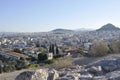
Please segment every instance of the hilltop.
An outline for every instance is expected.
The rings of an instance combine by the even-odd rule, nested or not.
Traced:
[[[95,30],[98,31],[116,31],[120,30],[120,28],[119,28],[114,25],[110,23],[107,24],[103,26],[99,29]]]

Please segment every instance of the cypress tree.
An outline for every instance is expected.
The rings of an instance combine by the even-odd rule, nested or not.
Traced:
[[[59,55],[59,50],[57,46],[56,47],[56,54]]]
[[[50,52],[52,52],[52,46],[50,44],[49,51]]]
[[[54,49],[54,44],[52,44],[52,50],[53,54],[55,54]]]

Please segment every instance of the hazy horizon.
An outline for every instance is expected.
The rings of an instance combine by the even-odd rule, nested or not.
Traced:
[[[119,24],[120,18],[120,0],[99,0],[101,1],[95,0],[72,0],[34,0],[36,1],[30,0],[19,0],[21,1],[15,0],[1,0],[0,3],[0,32],[44,32],[49,31],[60,28],[65,29],[70,29],[72,30],[84,28],[87,29],[98,29],[102,26],[108,23],[112,23],[114,25],[118,27],[120,27],[120,22]]]

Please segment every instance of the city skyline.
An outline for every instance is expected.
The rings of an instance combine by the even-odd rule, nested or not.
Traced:
[[[114,25],[118,27],[120,27],[120,22],[119,24],[120,19],[120,15],[119,17],[120,11],[120,1],[118,0],[99,0],[101,1],[93,0],[73,0],[58,0],[60,1],[52,0],[35,0],[37,1],[29,0],[22,0],[18,1],[14,0],[3,0],[5,1],[0,1],[0,12],[1,10],[0,17],[0,31],[13,32],[43,32],[50,31],[54,29],[60,28],[67,29],[71,29],[71,30],[83,28],[93,29],[97,29],[104,25],[108,23],[112,23]]]

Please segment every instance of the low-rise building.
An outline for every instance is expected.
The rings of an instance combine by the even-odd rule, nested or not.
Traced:
[[[53,59],[53,53],[47,53],[47,59],[49,60]]]

